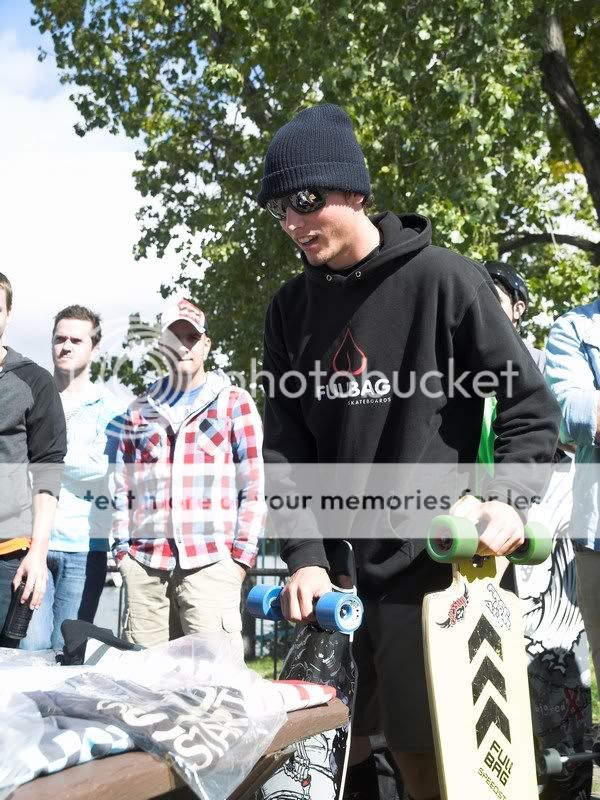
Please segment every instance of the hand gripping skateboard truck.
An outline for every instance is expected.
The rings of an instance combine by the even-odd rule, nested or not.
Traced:
[[[479,535],[476,527],[466,519],[441,515],[432,521],[427,536],[427,552],[436,561],[452,565],[452,581],[447,590],[426,595],[423,604],[423,626],[425,665],[441,796],[447,800],[537,800],[538,790],[525,648],[520,601],[517,596],[500,586],[495,558],[478,556]],[[524,545],[508,557],[514,564],[542,563],[551,553],[552,540],[540,524],[526,525]]]
[[[479,542],[479,534],[476,526],[466,519],[447,515],[443,515],[435,518],[432,522],[428,531],[427,550],[431,558],[441,563],[451,563],[462,560],[475,558]],[[523,545],[507,557],[514,564],[536,565],[544,562],[551,555],[552,541],[543,525],[533,522],[525,526],[525,540]]]
[[[361,625],[363,613],[363,605],[358,595],[335,592],[328,592],[318,599],[315,605],[315,613],[318,626],[325,631],[336,631],[347,634],[354,632]],[[280,597],[283,587],[275,586],[257,585],[250,590],[247,600],[247,606],[249,613],[253,616],[273,621],[281,621],[283,617],[280,604]]]

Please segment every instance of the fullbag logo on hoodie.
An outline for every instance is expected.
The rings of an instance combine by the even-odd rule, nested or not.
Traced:
[[[367,373],[368,360],[365,353],[357,343],[349,327],[348,327],[341,343],[334,355],[332,361],[333,373],[326,384],[316,386],[317,399],[348,399],[354,402],[388,402],[391,388],[389,379],[378,372],[371,376]]]

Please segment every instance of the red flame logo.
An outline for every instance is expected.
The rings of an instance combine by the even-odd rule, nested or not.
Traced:
[[[355,341],[349,327],[340,346],[333,358],[332,366],[335,372],[348,373],[355,377],[361,374],[366,370],[367,364],[367,358],[364,352],[358,346]]]
[[[442,623],[437,623],[437,625],[443,628],[447,628],[452,627],[464,618],[469,599],[468,588],[466,584],[464,594],[453,602],[450,607],[447,620]]]

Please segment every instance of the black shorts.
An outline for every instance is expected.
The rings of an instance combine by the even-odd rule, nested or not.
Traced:
[[[452,566],[435,563],[422,551],[403,573],[398,576],[395,586],[380,598],[361,596],[366,610],[363,623],[355,633],[353,651],[358,670],[358,684],[353,723],[353,734],[358,736],[384,734],[390,750],[400,752],[433,752],[434,747],[430,717],[424,662],[422,626],[422,605],[424,594],[443,591],[451,585]],[[515,590],[514,569],[510,566],[503,575],[501,586],[511,591]]]
[[[353,735],[366,735],[385,734],[389,750],[401,752],[434,752],[423,655],[422,616],[422,601],[425,593],[445,590],[451,583],[451,567],[433,563],[426,553],[421,553],[403,574],[398,577],[397,586],[381,598],[362,597],[365,608],[364,624],[355,632],[353,651],[358,670],[358,685],[353,723]]]

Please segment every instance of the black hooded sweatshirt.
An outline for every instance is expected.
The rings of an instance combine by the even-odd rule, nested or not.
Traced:
[[[266,388],[264,461],[286,466],[301,463],[400,463],[455,464],[475,462],[480,438],[484,400],[478,394],[447,396],[449,363],[453,359],[456,373],[490,371],[498,376],[511,360],[518,374],[509,393],[499,377],[495,462],[550,463],[557,442],[560,413],[530,355],[503,312],[486,271],[476,263],[449,250],[432,246],[430,221],[417,214],[396,215],[388,211],[371,219],[381,233],[382,246],[353,269],[341,273],[304,263],[304,272],[284,284],[274,297],[267,311],[264,350],[264,370],[275,378]],[[358,548],[359,585],[365,591],[380,591],[395,581],[418,554],[418,544],[397,537],[371,538]],[[327,541],[322,541],[314,515],[299,512],[275,519],[283,557],[292,573],[304,565],[328,566]],[[432,398],[420,392],[385,393],[385,383],[373,383],[364,397],[356,395],[356,385],[364,387],[363,375],[380,372],[400,389],[409,389],[411,372],[417,381],[425,372],[438,371],[442,377],[429,379],[428,389],[442,388],[442,397]],[[293,400],[279,391],[279,377],[293,369],[307,376],[318,361],[326,375],[320,378],[322,388],[315,391],[309,378],[309,389]],[[341,370],[352,372],[355,389],[348,393],[347,381],[338,394],[324,388],[333,372]],[[499,479],[487,490],[502,499],[510,488]],[[534,494],[544,489],[533,480],[526,490]],[[287,390],[295,388],[293,376],[286,383]]]

